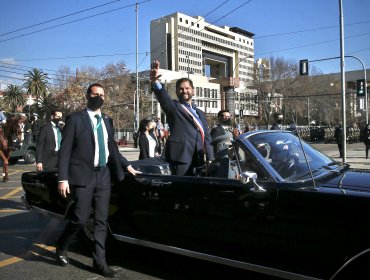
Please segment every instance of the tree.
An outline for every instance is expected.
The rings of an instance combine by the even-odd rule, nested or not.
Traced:
[[[55,100],[55,104],[60,108],[65,115],[84,109],[86,105],[86,101],[85,94],[88,87],[91,83],[100,82],[101,80],[101,76],[99,71],[96,67],[88,66],[77,69],[75,74],[73,74],[69,67],[63,67],[58,70],[56,74],[56,82],[51,90],[53,94],[53,99]]]
[[[42,97],[46,96],[47,93],[50,87],[48,75],[41,70],[40,70],[36,68],[31,69],[33,70],[28,71],[28,73],[24,75],[27,80],[23,86],[27,89],[27,93],[30,95],[36,96],[37,101],[37,105],[39,102],[39,98]]]
[[[59,109],[59,107],[56,99],[55,98],[54,94],[50,93],[51,94],[42,95],[39,99],[37,104],[37,108],[39,109],[40,118],[43,119],[51,115],[52,110],[57,109]]]
[[[15,113],[17,109],[17,107],[26,105],[26,99],[22,90],[22,87],[17,85],[9,84],[11,85],[8,85],[4,92],[4,99],[3,97],[4,104],[11,108],[11,111]]]
[[[88,87],[91,83],[98,82],[102,84],[106,93],[106,97],[103,107],[105,113],[112,117],[116,128],[131,128],[133,123],[133,111],[134,93],[135,87],[130,74],[126,67],[125,62],[121,62],[108,64],[102,70],[89,66],[76,70],[75,74],[71,71],[69,67],[62,67],[57,71],[55,83],[52,90],[53,95],[53,99],[65,115],[85,108],[86,104],[85,94]]]
[[[271,57],[268,59],[262,60],[262,64],[255,66],[252,84],[254,89],[256,89],[259,97],[259,114],[267,125],[270,121],[271,114],[275,111],[281,111],[284,115],[284,123],[287,124],[291,123],[307,125],[311,121],[315,120],[317,124],[330,123],[330,114],[328,114],[328,106],[333,109],[336,98],[333,98],[332,91],[330,84],[331,78],[320,73],[320,71],[313,66],[310,67],[310,76],[299,76],[298,69],[298,62],[279,57],[278,58]]]
[[[112,117],[114,124],[117,129],[123,129],[132,128],[134,117],[133,106],[134,102],[135,82],[132,80],[131,73],[127,70],[125,62],[122,61],[115,64],[112,63],[103,68],[101,72],[102,79],[102,83],[105,89],[107,96],[104,107],[105,112]]]

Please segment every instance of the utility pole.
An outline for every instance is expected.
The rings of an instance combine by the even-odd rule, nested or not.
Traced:
[[[135,130],[135,131],[138,130],[139,126],[139,111],[140,107],[139,102],[139,85],[138,66],[138,4],[136,1],[136,10],[135,8],[136,16],[136,103],[135,122],[137,124],[134,124]]]
[[[341,83],[342,105],[342,143],[343,155],[342,153],[343,158],[342,160],[344,164],[346,161],[346,140],[347,136],[346,129],[347,128],[346,123],[346,116],[345,83],[345,70],[344,49],[344,32],[343,13],[343,9],[342,0],[339,0],[339,4],[340,24],[340,56],[341,64],[340,62],[341,68]]]

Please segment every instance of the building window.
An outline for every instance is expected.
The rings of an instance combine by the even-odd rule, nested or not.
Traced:
[[[188,24],[188,20],[185,20],[185,23]]]

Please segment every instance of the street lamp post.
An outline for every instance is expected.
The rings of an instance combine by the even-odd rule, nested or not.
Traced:
[[[235,71],[239,64],[246,59],[250,58],[254,58],[253,57],[252,55],[248,55],[248,56],[241,58],[235,65],[232,71],[232,85],[234,93],[234,94],[236,93],[235,88],[235,79],[236,79],[235,75]],[[239,114],[239,124],[240,122],[240,93],[238,93],[238,98]],[[234,107],[235,112],[234,113],[234,118],[236,114],[236,109]],[[234,106],[236,107],[235,104]]]
[[[136,3],[136,9],[135,7],[136,17],[136,87],[134,99],[136,98],[135,106],[134,111],[135,116],[134,119],[134,129],[135,131],[138,130],[139,126],[139,108],[140,110],[139,101],[139,84],[138,65],[138,3]]]
[[[343,9],[342,0],[339,0],[339,4],[340,26],[340,52],[341,64],[340,62],[341,68],[341,82],[342,104],[342,122],[343,126],[342,135],[343,159],[343,163],[347,162],[346,161],[346,137],[347,139],[346,132],[346,113],[345,92],[345,70],[344,49],[344,32],[343,13]]]
[[[307,112],[308,124],[308,128],[310,128],[310,100],[308,96],[307,101]]]

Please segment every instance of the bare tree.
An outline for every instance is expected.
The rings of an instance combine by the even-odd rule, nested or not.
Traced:
[[[297,64],[290,60],[287,60],[281,57],[278,58],[270,57],[265,64],[255,65],[252,83],[253,86],[257,91],[259,102],[259,113],[263,121],[268,125],[274,109],[276,111],[282,110],[278,107],[280,107],[279,101],[275,100],[280,98],[293,90],[290,89],[295,82],[297,75]]]

